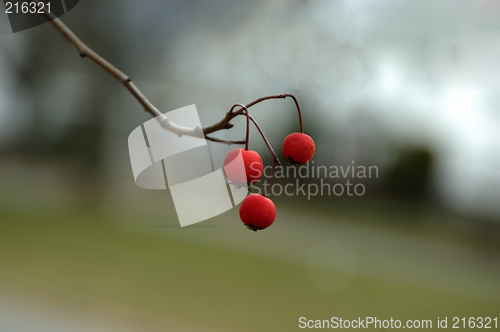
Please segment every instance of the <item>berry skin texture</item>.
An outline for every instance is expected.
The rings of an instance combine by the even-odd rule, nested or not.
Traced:
[[[238,148],[229,152],[224,161],[224,168],[223,166],[224,173],[227,179],[238,187],[244,187],[249,186],[259,181],[263,173],[263,163],[261,157],[257,152],[250,150],[246,150],[242,148]],[[232,163],[241,154],[244,165],[244,170],[240,167],[241,163],[238,162]]]
[[[305,164],[311,160],[315,152],[315,145],[313,139],[309,136],[302,133],[296,132],[291,134],[286,137],[283,143],[282,150],[284,158],[289,162],[295,164]]]
[[[240,218],[247,228],[253,231],[262,230],[270,226],[274,222],[276,215],[276,209],[274,203],[270,199],[263,196],[259,194],[254,193],[246,197],[243,201],[240,207],[239,212]]]

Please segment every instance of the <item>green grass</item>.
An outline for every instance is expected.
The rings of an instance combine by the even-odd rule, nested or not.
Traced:
[[[153,236],[144,232],[133,232],[112,226],[120,221],[121,216],[110,214],[106,216],[87,214],[77,210],[61,212],[48,209],[37,211],[3,207],[0,212],[0,288],[42,300],[46,299],[60,304],[77,303],[80,307],[89,309],[110,306],[125,308],[132,316],[147,317],[148,323],[161,328],[170,317],[220,331],[298,331],[298,319],[303,316],[313,319],[328,319],[333,316],[353,319],[359,316],[376,316],[382,319],[434,319],[438,316],[497,316],[500,308],[499,303],[437,289],[430,289],[362,274],[357,274],[349,287],[337,292],[325,292],[314,287],[308,280],[301,263],[239,250],[209,245],[171,236],[167,237]],[[255,245],[259,246],[264,240],[255,237]],[[229,219],[227,215],[220,220]]]

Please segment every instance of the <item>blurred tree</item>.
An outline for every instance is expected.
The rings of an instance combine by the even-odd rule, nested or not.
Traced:
[[[387,192],[391,195],[403,196],[409,198],[421,199],[427,197],[430,180],[429,178],[434,161],[434,157],[432,151],[425,147],[403,147],[397,153],[396,160],[388,173],[386,184]]]

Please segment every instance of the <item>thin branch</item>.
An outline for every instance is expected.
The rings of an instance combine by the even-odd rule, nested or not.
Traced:
[[[227,112],[224,118],[220,121],[210,126],[204,127],[203,130],[204,134],[211,133],[222,129],[226,129],[225,126],[227,123],[235,117],[243,113],[244,109],[240,107],[237,111],[233,111],[237,105],[233,105],[229,112]],[[299,117],[300,129],[301,133],[303,133],[303,129],[302,118],[300,107],[297,100],[295,96],[291,94],[280,94],[278,95],[273,95],[262,97],[246,105],[245,105],[247,109],[263,101],[271,99],[284,99],[290,96],[294,101],[295,105],[296,105]]]
[[[250,119],[254,124],[260,133],[270,152],[273,158],[273,166],[275,162],[279,167],[283,167],[282,166],[277,156],[277,155],[273,149],[267,138],[263,132],[261,128],[252,116],[248,115],[248,116]]]
[[[225,140],[214,137],[207,135],[205,135],[205,139],[209,140],[210,141],[227,144],[229,145],[236,144],[245,144],[245,140],[237,140],[239,141],[233,140]]]
[[[44,12],[43,15],[55,29],[59,31],[78,51],[80,56],[89,58],[113,76],[124,85],[127,90],[133,95],[144,108],[146,112],[150,113],[153,117],[158,119],[162,127],[179,135],[185,135],[199,137],[203,137],[203,131],[199,128],[189,128],[178,125],[172,122],[155,107],[143,94],[132,81],[130,77],[111,64],[91,49],[76,36],[61,20],[51,13]],[[229,121],[227,121],[225,127],[228,125]]]
[[[245,105],[238,103],[236,104],[234,104],[231,109],[230,111],[231,113],[233,109],[238,106],[244,109],[245,112],[243,113],[246,117],[246,131],[245,146],[245,150],[248,151],[249,143],[250,125],[249,127],[250,116],[247,108]]]
[[[293,95],[289,94],[272,95],[260,98],[244,106],[240,104],[234,105],[229,112],[227,112],[224,118],[215,124],[201,128],[189,128],[178,125],[172,122],[153,105],[136,86],[132,81],[130,77],[111,64],[91,49],[76,36],[61,20],[51,13],[41,13],[57,31],[58,30],[78,51],[80,56],[89,58],[113,76],[124,85],[127,90],[134,96],[147,112],[157,119],[162,127],[175,133],[180,136],[185,135],[203,138],[204,137],[211,141],[229,144],[244,144],[244,141],[229,141],[216,138],[206,135],[221,130],[229,129],[234,126],[230,121],[235,117],[244,113],[244,107],[248,108],[265,100],[272,99],[283,99],[290,96],[294,101],[298,110],[301,132],[303,132],[302,119],[300,108],[297,100]],[[236,111],[232,110],[237,106],[241,107]],[[269,142],[264,138],[270,149]],[[279,161],[276,157],[277,164],[280,165]],[[254,123],[256,122],[250,117]]]

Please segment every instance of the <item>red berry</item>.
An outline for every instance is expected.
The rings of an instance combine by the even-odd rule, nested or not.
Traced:
[[[246,150],[242,148],[237,148],[228,153],[224,161],[224,165],[223,169],[226,177],[229,181],[237,186],[244,186],[251,185],[259,181],[263,173],[263,163],[261,157],[257,152],[250,150]],[[243,158],[244,170],[241,166],[241,162],[237,162],[232,163],[238,157]]]
[[[255,231],[264,229],[270,226],[274,222],[276,215],[276,209],[274,203],[270,199],[263,196],[259,194],[254,193],[246,197],[241,204],[239,212],[241,221],[246,225],[248,229]]]
[[[284,158],[291,163],[296,164],[305,164],[311,160],[314,154],[315,150],[315,145],[313,139],[309,136],[305,134],[296,132],[291,134],[286,137],[283,143],[282,150]]]

